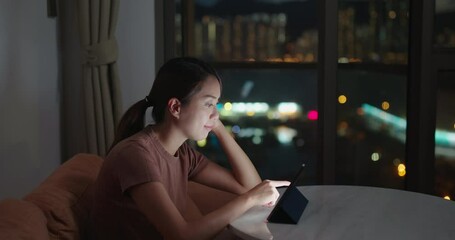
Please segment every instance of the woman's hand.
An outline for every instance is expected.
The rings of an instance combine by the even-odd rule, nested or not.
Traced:
[[[260,183],[261,179],[255,168],[253,164],[249,158],[243,150],[234,139],[235,136],[229,131],[225,127],[223,123],[218,119],[216,119],[215,125],[212,131],[215,135],[228,159],[229,163],[231,167],[231,172],[232,180],[234,180],[233,184],[237,185],[236,189],[237,189],[234,193],[238,194],[242,194],[250,190]],[[220,189],[226,190],[226,188],[222,188]],[[204,184],[206,183],[200,182]]]
[[[279,196],[279,193],[276,188],[278,187],[285,186],[289,186],[290,182],[288,181],[279,181],[265,180],[259,184],[255,187],[249,191],[247,192],[254,201],[256,206],[257,205],[262,205],[271,206],[275,205],[276,202]]]
[[[212,130],[215,135],[218,135],[219,131],[225,131],[225,127],[224,125],[219,118],[216,121],[214,128]]]

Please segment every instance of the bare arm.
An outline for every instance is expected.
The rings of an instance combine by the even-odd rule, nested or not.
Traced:
[[[247,210],[253,206],[270,203],[274,204],[278,197],[277,186],[285,186],[290,183],[286,181],[264,181],[246,193],[234,199],[221,208],[210,213],[196,220],[190,221],[186,220],[174,205],[162,184],[158,182],[152,182],[146,183],[133,187],[129,192],[135,202],[140,210],[156,228],[162,235],[166,239],[208,239],[212,238],[228,224]]]
[[[224,151],[232,168],[232,174],[235,179],[244,189],[242,192],[244,192],[251,189],[260,183],[261,179],[259,175],[254,166],[249,158],[226,129],[222,122],[219,119],[217,125],[213,130],[213,132],[219,140]]]

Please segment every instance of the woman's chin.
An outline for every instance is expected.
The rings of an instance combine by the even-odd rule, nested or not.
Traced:
[[[194,140],[196,141],[200,141],[206,139],[208,136],[208,132],[206,133],[196,137]]]
[[[195,139],[195,141],[199,141],[203,140],[207,138],[207,134],[205,137],[199,137]]]

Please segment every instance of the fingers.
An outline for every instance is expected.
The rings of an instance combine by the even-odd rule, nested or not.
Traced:
[[[266,180],[264,181],[269,181],[272,186],[275,187],[289,186],[290,184],[290,182],[288,181],[280,181],[270,180]]]
[[[274,201],[271,201],[267,203],[263,206],[269,207],[274,206],[275,202],[274,204]]]
[[[289,186],[290,182],[288,181],[282,181],[264,180],[264,181],[251,190],[250,193],[253,194],[258,201],[257,204],[267,206],[274,206],[280,194],[277,190],[277,187],[285,186]]]

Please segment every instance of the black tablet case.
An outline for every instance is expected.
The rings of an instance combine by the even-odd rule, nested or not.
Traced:
[[[308,199],[297,189],[295,185],[301,174],[305,165],[303,164],[294,179],[285,191],[270,214],[267,218],[268,222],[277,223],[293,224],[297,224],[300,218],[308,203]]]

